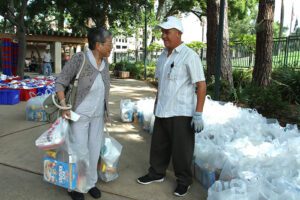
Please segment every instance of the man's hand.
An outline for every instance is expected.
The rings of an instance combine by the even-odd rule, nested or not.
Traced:
[[[198,133],[202,131],[204,127],[204,125],[202,117],[202,112],[195,112],[192,119],[191,124],[192,128],[194,125],[194,129],[196,133]]]

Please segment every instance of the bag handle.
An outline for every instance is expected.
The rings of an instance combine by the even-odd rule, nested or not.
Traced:
[[[52,100],[54,105],[58,108],[62,110],[70,110],[72,107],[73,106],[69,104],[66,106],[62,106],[57,103],[56,100],[55,96],[57,95],[53,94],[52,95]]]
[[[75,78],[74,85],[76,88],[78,85],[78,80],[82,70],[83,70],[83,69],[85,62],[86,57],[84,51],[83,53],[83,61],[80,69]]]
[[[106,124],[104,124],[104,130],[108,136],[110,136],[109,132],[107,128]]]
[[[56,101],[56,97],[55,99],[56,94],[52,94],[52,100],[55,106],[60,109],[63,110],[68,110],[72,109],[72,105],[68,104],[67,106],[63,106],[59,105]],[[86,56],[85,58],[85,54],[83,51],[82,55],[83,53],[83,61],[80,69],[75,78],[74,85],[76,89],[78,85],[78,80],[81,73],[83,69],[85,62]]]

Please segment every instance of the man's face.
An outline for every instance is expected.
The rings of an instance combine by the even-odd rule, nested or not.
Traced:
[[[176,48],[178,44],[179,42],[180,44],[181,38],[181,33],[176,29],[161,29],[162,36],[161,36],[163,41],[166,48],[171,49]]]

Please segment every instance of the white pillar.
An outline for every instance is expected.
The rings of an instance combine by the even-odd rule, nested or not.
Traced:
[[[70,58],[74,55],[74,50],[73,46],[69,46],[69,50]]]
[[[76,53],[81,52],[81,45],[77,45],[76,48]]]
[[[84,46],[84,51],[87,51],[88,49],[88,43],[85,43]]]
[[[61,42],[55,42],[54,47],[55,52],[54,53],[54,67],[55,73],[60,73],[61,71],[62,66],[61,65],[62,58],[61,57]]]

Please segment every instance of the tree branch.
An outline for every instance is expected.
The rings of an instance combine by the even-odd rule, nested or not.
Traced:
[[[7,6],[7,11],[4,15],[4,17],[10,21],[11,23],[12,24],[18,26],[18,24],[16,20],[16,16],[14,14],[13,6],[12,8],[10,4]]]
[[[202,22],[202,17],[207,15],[206,14],[206,13],[194,10],[189,11],[191,12],[198,17],[201,22]]]

